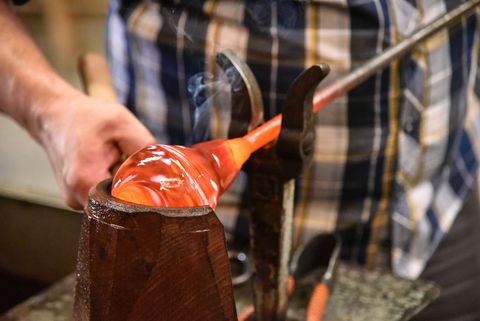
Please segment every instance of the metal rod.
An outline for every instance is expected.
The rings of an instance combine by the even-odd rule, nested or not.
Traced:
[[[317,90],[314,96],[313,103],[313,113],[317,111],[361,83],[369,77],[377,72],[396,59],[401,57],[412,49],[416,45],[425,40],[440,30],[445,27],[449,27],[455,24],[463,17],[473,13],[476,6],[480,4],[480,0],[471,0],[463,3],[454,9],[418,30],[395,45],[387,49],[380,54],[372,58],[360,67],[329,85]],[[278,137],[280,130],[282,114],[279,114],[263,124],[248,133],[245,138],[251,145],[251,152],[255,151]]]
[[[449,27],[455,24],[462,18],[474,12],[476,6],[480,4],[480,0],[472,0],[463,3],[454,9],[418,30],[395,45],[387,49],[382,53],[368,61],[360,67],[356,69],[344,77],[339,79],[330,85],[317,91],[314,98],[314,113],[322,107],[329,103],[339,96],[342,95],[361,83],[369,77],[386,66],[394,60],[401,57],[405,54],[412,50],[414,46],[425,40],[440,30],[445,27]]]

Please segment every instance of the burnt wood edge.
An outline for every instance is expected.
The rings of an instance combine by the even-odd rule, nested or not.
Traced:
[[[158,207],[141,205],[129,202],[116,198],[111,195],[111,189],[112,179],[106,179],[90,189],[88,203],[87,205],[89,208],[98,206],[107,207],[111,209],[131,214],[141,213],[158,214],[169,217],[188,217],[209,215],[209,213],[214,212],[212,208],[208,205],[196,207],[189,207],[187,212],[184,207]]]

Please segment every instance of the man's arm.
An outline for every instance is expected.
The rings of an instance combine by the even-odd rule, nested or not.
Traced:
[[[117,161],[121,153],[130,154],[147,144],[154,143],[154,139],[145,127],[123,106],[100,98],[90,98],[77,90],[56,74],[17,18],[4,0],[0,0],[0,68],[0,110],[13,118],[31,134],[46,150],[67,205],[77,209],[82,208],[86,201],[89,188],[110,175],[108,168]]]

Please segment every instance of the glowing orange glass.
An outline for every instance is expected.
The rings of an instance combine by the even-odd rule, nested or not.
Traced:
[[[114,178],[112,188],[112,195],[125,201],[150,206],[189,207],[208,205],[215,209],[219,197],[232,183],[243,165],[253,152],[277,138],[280,132],[282,115],[278,115],[261,126],[253,130],[243,137],[227,140],[214,140],[193,145],[189,147],[165,145],[151,145],[130,156],[121,166]],[[313,111],[315,112],[335,98],[337,93],[325,90],[315,95]]]

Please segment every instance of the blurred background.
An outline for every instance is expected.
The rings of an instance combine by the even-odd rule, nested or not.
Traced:
[[[41,148],[26,132],[10,119],[0,113],[0,310],[0,314],[12,306],[24,300],[74,270],[81,214],[70,210],[64,205],[46,155]],[[50,62],[59,73],[76,87],[80,87],[80,81],[77,74],[77,60],[81,54],[90,51],[104,53],[104,21],[107,10],[107,0],[31,0],[28,4],[15,9]]]

